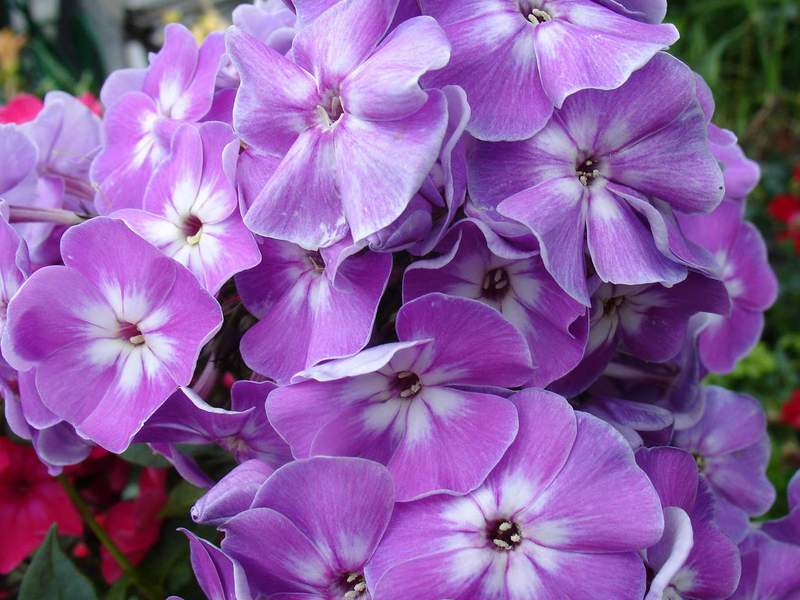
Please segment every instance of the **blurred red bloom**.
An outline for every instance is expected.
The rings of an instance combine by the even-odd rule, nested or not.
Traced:
[[[786,224],[786,230],[779,234],[779,239],[783,240],[788,239],[792,240],[798,253],[800,253],[800,197],[795,196],[788,194],[784,194],[775,197],[769,204],[767,208],[769,213],[777,220]]]
[[[51,477],[30,446],[17,444],[4,437],[0,437],[0,530],[2,537],[0,544],[0,573],[8,573],[13,569],[43,542],[52,523],[56,523],[60,534],[77,535],[82,534],[82,523],[79,515],[58,481]]]
[[[793,174],[793,178],[796,183],[800,185],[800,165],[798,165],[794,170]]]
[[[167,470],[162,469],[144,468],[139,479],[139,493],[136,498],[119,502],[102,514],[97,515],[96,519],[100,523],[123,554],[135,565],[142,561],[149,550],[158,540],[163,519],[159,515],[167,500],[166,487]],[[106,581],[110,583],[119,578],[122,573],[116,562],[106,549],[101,548],[101,571]]]
[[[131,468],[129,464],[117,456],[99,447],[94,447],[88,458],[78,464],[66,467],[64,471],[74,482],[84,500],[96,510],[102,510],[116,502],[129,480]]]
[[[76,97],[78,100],[86,106],[94,113],[101,117],[103,109],[102,104],[99,100],[95,95],[88,91]]]
[[[5,106],[0,107],[0,123],[10,123],[21,124],[33,120],[38,114],[43,106],[42,100],[37,97],[30,94],[23,93],[12,97]]]
[[[800,389],[794,391],[790,399],[781,408],[781,420],[783,423],[800,431]]]

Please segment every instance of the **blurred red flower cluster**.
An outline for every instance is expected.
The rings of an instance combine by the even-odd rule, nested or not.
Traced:
[[[794,244],[796,252],[800,255],[800,166],[795,168],[789,192],[775,197],[768,205],[768,212],[777,220],[785,224],[785,228],[779,235],[779,239],[784,240],[791,240]]]
[[[21,124],[33,120],[38,114],[44,105],[42,100],[36,96],[25,93],[21,93],[11,98],[7,104],[0,107],[0,123],[8,123]],[[102,114],[102,106],[99,100],[90,92],[86,92],[76,98],[98,115]]]

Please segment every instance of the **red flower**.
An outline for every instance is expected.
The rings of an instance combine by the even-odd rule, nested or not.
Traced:
[[[51,477],[30,446],[17,444],[4,437],[0,437],[0,537],[0,573],[8,573],[37,548],[44,540],[52,524],[57,523],[60,534],[77,535],[82,534],[82,523],[79,515],[59,483]]]
[[[5,106],[0,107],[0,123],[10,123],[21,124],[33,120],[38,114],[43,106],[43,102],[38,97],[25,93],[14,96]]]
[[[102,104],[95,95],[88,91],[76,97],[78,100],[86,106],[94,113],[101,117],[103,109]]]
[[[64,471],[74,482],[84,500],[96,510],[103,510],[119,500],[119,496],[129,481],[130,473],[130,465],[119,457],[99,447],[94,447],[88,458],[78,464],[66,467]]]
[[[777,220],[787,225],[786,231],[779,233],[779,239],[789,239],[794,241],[797,252],[800,253],[800,197],[784,194],[775,197],[769,204],[767,208],[768,212]]]
[[[798,165],[794,170],[793,174],[793,178],[796,183],[800,185],[800,165]]]
[[[781,409],[781,420],[783,423],[800,431],[800,389],[794,391],[789,401],[784,404]]]
[[[167,500],[165,487],[167,471],[163,469],[145,468],[140,475],[139,484],[139,494],[136,498],[119,502],[103,514],[97,515],[96,519],[100,523],[123,554],[135,565],[142,561],[149,550],[158,540],[163,519],[159,515]],[[101,548],[101,570],[106,582],[111,583],[120,577],[122,573],[118,565],[106,549]]]

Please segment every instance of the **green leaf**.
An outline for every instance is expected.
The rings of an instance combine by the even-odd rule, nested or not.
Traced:
[[[169,462],[160,455],[155,453],[145,444],[133,444],[119,456],[128,462],[141,466],[150,467],[166,467],[170,466]]]
[[[127,591],[129,586],[129,582],[125,576],[123,576],[116,580],[106,593],[103,600],[127,600],[128,596]]]
[[[181,481],[170,491],[166,506],[161,510],[161,515],[165,517],[186,517],[192,505],[204,494],[206,490],[196,487],[185,481]]]
[[[59,546],[56,533],[56,525],[52,525],[46,539],[35,553],[22,581],[18,600],[97,600],[97,595],[89,579],[79,572],[72,562],[68,559]]]

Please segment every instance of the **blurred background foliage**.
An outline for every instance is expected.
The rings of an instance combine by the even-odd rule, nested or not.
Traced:
[[[775,447],[769,475],[782,492],[790,475],[800,466],[800,248],[785,236],[786,225],[769,216],[768,206],[777,195],[793,194],[800,198],[800,174],[792,184],[792,172],[800,166],[800,0],[670,0],[667,21],[674,23],[683,35],[672,51],[699,72],[713,89],[717,104],[716,123],[736,132],[747,154],[761,164],[764,179],[748,203],[748,217],[758,225],[767,240],[773,265],[781,282],[780,300],[768,314],[764,339],[731,375],[709,378],[712,382],[750,393],[762,400],[767,410]],[[0,0],[0,99],[2,103],[15,94],[23,91],[41,95],[52,89],[62,89],[78,94],[88,91],[97,94],[108,71],[125,66],[144,66],[149,52],[159,48],[163,23],[182,21],[201,39],[211,30],[225,28],[234,2],[206,0]],[[190,505],[195,495],[181,487],[186,497],[175,498],[175,518]],[[770,514],[785,514],[785,493]],[[188,567],[172,574],[189,580]],[[179,544],[177,537],[167,536],[168,544]],[[800,239],[800,216],[795,224]]]

